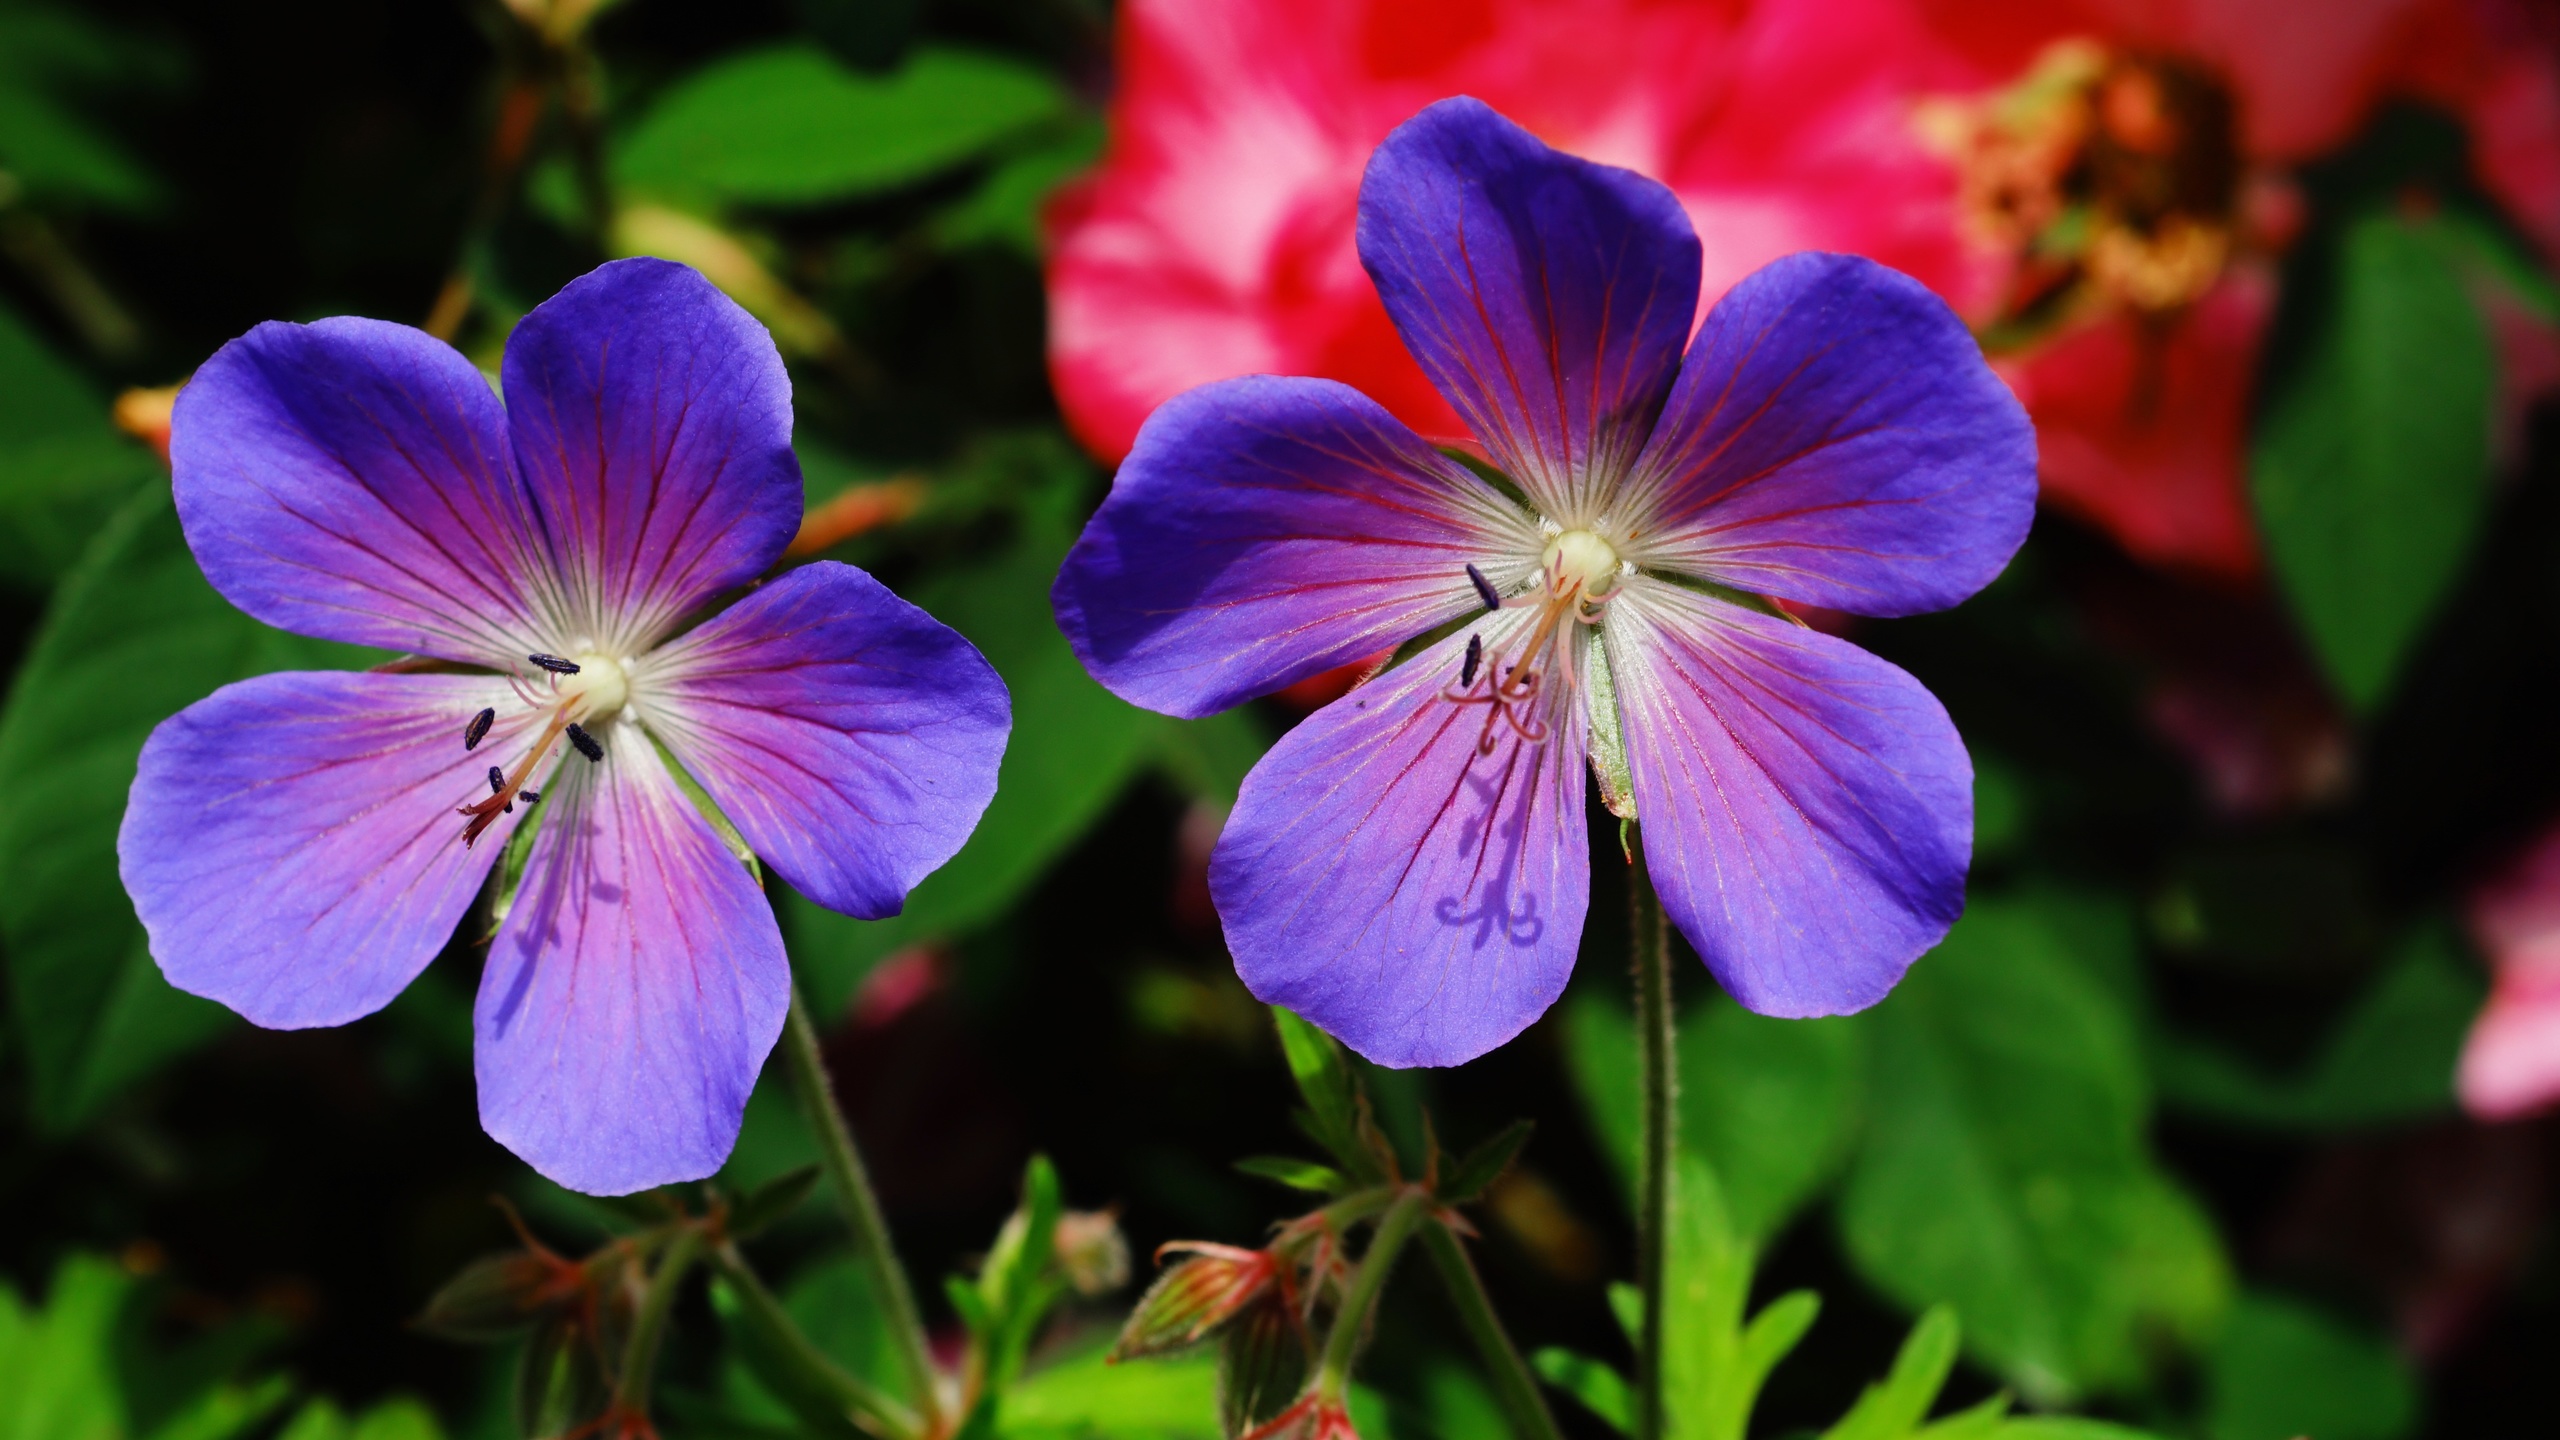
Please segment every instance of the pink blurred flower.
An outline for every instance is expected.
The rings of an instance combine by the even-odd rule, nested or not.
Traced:
[[[1954,175],[1911,125],[1911,96],[1962,80],[1964,71],[1932,59],[1915,11],[1899,0],[1220,0],[1133,0],[1124,6],[1110,151],[1098,176],[1059,207],[1051,286],[1052,373],[1071,428],[1098,454],[1118,459],[1154,406],[1188,387],[1244,373],[1285,373],[1337,379],[1364,391],[1428,437],[1462,437],[1464,429],[1406,354],[1353,250],[1354,201],[1366,157],[1391,128],[1431,102],[1461,92],[1480,98],[1563,150],[1642,171],[1672,187],[1705,242],[1703,304],[1767,261],[1803,248],[1861,252],[1920,278],[1963,308],[1990,301],[1998,267],[1956,231]]]
[[[2492,992],[2466,1041],[2457,1070],[2457,1091],[2466,1109],[2482,1119],[2505,1119],[2541,1109],[2560,1099],[2560,827],[2548,832],[2512,866],[2474,893],[2468,916],[2473,937],[2490,960],[2493,976]]]

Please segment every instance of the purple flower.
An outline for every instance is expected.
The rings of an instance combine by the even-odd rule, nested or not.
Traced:
[[[1879,616],[1952,606],[1993,579],[2022,541],[2033,514],[2035,458],[2030,424],[1954,315],[1915,281],[1862,259],[1806,252],[1775,262],[1733,288],[1689,340],[1700,284],[1700,243],[1671,192],[1649,179],[1559,154],[1471,98],[1428,107],[1376,150],[1359,192],[1358,249],[1407,345],[1505,478],[1482,478],[1340,383],[1254,376],[1199,387],[1156,411],[1057,580],[1059,620],[1095,677],[1134,704],[1200,716],[1420,636],[1415,653],[1293,729],[1250,774],[1211,863],[1212,891],[1244,982],[1386,1065],[1456,1064],[1508,1040],[1550,1006],[1568,978],[1589,900],[1584,755],[1612,811],[1642,817],[1646,861],[1669,914],[1736,999],[1762,1013],[1805,1017],[1854,1010],[1880,999],[1959,914],[1971,840],[1971,763],[1941,706],[1903,671],[1774,613],[1760,596]]]
[[[305,634],[404,651],[435,663],[367,673],[277,673],[226,687],[160,725],[144,748],[119,837],[122,877],[169,981],[277,1029],[340,1024],[380,1009],[439,953],[518,826],[538,822],[514,900],[490,947],[474,1014],[480,1109],[486,1131],[555,1181],[591,1193],[621,1193],[710,1174],[731,1150],[746,1098],[785,1018],[791,981],[777,925],[753,875],[679,782],[679,763],[768,866],[817,903],[865,918],[897,913],[909,888],[958,850],[991,797],[1010,718],[1005,687],[969,643],[853,567],[821,562],[790,571],[687,629],[707,604],[763,575],[793,536],[802,503],[787,375],[766,332],[692,270],[634,259],[583,276],[524,319],[507,344],[500,397],[462,355],[417,330],[362,318],[261,325],[208,360],[179,398],[171,437],[176,503],[190,545],[214,587],[258,620]]]

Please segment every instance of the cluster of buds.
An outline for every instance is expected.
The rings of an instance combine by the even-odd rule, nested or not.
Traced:
[[[512,1400],[520,1434],[572,1436],[648,1434],[645,1417],[617,1415],[611,1403],[625,1347],[646,1288],[648,1257],[663,1241],[663,1234],[619,1237],[581,1259],[566,1258],[534,1237],[511,1206],[499,1202],[522,1247],[472,1261],[436,1292],[414,1324],[425,1333],[464,1343],[495,1343],[530,1334]]]

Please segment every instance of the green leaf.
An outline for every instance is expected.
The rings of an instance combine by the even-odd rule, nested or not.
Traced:
[[[58,1132],[76,1124],[112,1095],[232,1023],[221,1007],[174,990],[159,975],[117,876],[116,836],[140,747],[156,723],[226,683],[273,670],[364,664],[371,652],[284,635],[237,613],[207,585],[186,546],[164,488],[138,495],[106,526],[53,598],[0,715],[0,875],[0,938],[6,941],[12,1006],[29,1065],[38,1122]]]
[[[1122,1364],[1106,1363],[1107,1347],[1095,1346],[1030,1374],[1005,1393],[1000,1419],[1000,1433],[1015,1440],[1216,1440],[1216,1364],[1207,1352]]]
[[[2408,1366],[2381,1338],[2358,1332],[2313,1307],[2273,1294],[2251,1293],[2237,1302],[2205,1359],[2206,1397],[2204,1432],[2208,1440],[2280,1440],[2314,1434],[2321,1440],[2396,1440],[2414,1430],[2418,1406],[2418,1385]]]
[[[148,208],[161,194],[158,185],[119,143],[81,112],[88,92],[164,84],[176,74],[173,58],[153,44],[138,40],[130,29],[99,23],[66,6],[0,5],[0,170],[25,197],[38,203],[69,202],[132,212]]]
[[[912,892],[901,915],[877,922],[856,921],[790,896],[785,903],[785,931],[819,1013],[837,1012],[873,963],[904,946],[955,938],[997,918],[1036,883],[1050,862],[1083,834],[1145,765],[1169,721],[1112,697],[1089,677],[1054,624],[1047,593],[1074,535],[1089,470],[1054,436],[1014,444],[983,463],[1020,465],[1036,474],[1014,543],[986,562],[938,574],[906,596],[976,643],[1008,684],[1016,723],[1000,768],[998,792],[965,848]]]
[[[56,357],[5,305],[0,305],[0,580],[36,589],[53,583],[76,561],[86,543],[122,502],[160,471],[157,458],[113,429],[106,404],[75,369]]]
[[[1359,1090],[1345,1051],[1333,1038],[1285,1008],[1274,1006],[1271,1011],[1294,1082],[1309,1108],[1300,1116],[1302,1127],[1354,1176],[1368,1181],[1383,1177],[1383,1169],[1362,1139]]]
[[[2458,241],[2443,221],[2373,214],[2352,222],[2341,240],[2328,322],[2297,371],[2268,400],[2252,454],[2253,487],[2275,573],[2339,692],[2358,710],[2373,709],[2458,570],[2486,506],[2495,361],[2491,338],[2465,287]]]
[[[1234,1168],[1245,1174],[1272,1181],[1291,1188],[1311,1193],[1331,1195],[1343,1193],[1349,1188],[1349,1183],[1340,1172],[1321,1164],[1288,1156],[1253,1156],[1236,1162]]]
[[[2085,929],[2083,908],[2051,900],[1975,898],[1955,929],[1872,1014],[1875,1048],[1868,1122],[1836,1211],[1846,1251],[1864,1278],[1912,1310],[1949,1302],[1963,1315],[1967,1347],[2041,1406],[2142,1383],[2159,1337],[2201,1337],[2225,1303],[2229,1274],[2208,1219],[2157,1167],[2146,1145],[2150,1103],[2133,1027],[2121,1001],[2070,949]]]
[[[1838,1173],[1857,1129],[1866,1043],[1859,1019],[1781,1020],[1750,1014],[1720,993],[1681,1016],[1678,1032],[1681,1143],[1710,1163],[1738,1234],[1755,1242],[1773,1236]],[[1637,1128],[1633,1027],[1622,1000],[1587,991],[1566,1012],[1569,1068],[1606,1154],[1615,1162],[1621,1182],[1632,1186]]]
[[[2343,1017],[2309,1067],[2293,1077],[2268,1077],[2238,1058],[2200,1040],[2165,1039],[2156,1058],[2164,1098],[2179,1107],[2246,1124],[2280,1129],[2333,1130],[2401,1121],[2447,1111],[2454,1103],[2452,1080],[2461,1045],[2486,995],[2478,969],[2462,960],[2449,928],[2431,924],[2413,932],[2353,1008]]]
[[[1081,116],[994,166],[974,191],[937,217],[933,229],[937,242],[951,249],[984,244],[1006,248],[1035,262],[1044,254],[1039,214],[1055,189],[1099,160],[1107,132],[1099,120]]]
[[[899,187],[980,158],[1017,134],[1072,113],[1073,102],[1057,81],[1039,70],[991,55],[930,47],[917,50],[896,73],[875,77],[851,70],[815,46],[791,45],[719,61],[676,86],[657,103],[614,151],[613,177],[625,186],[667,197],[778,206],[834,203]]]
[[[727,1227],[730,1237],[742,1240],[752,1237],[796,1212],[814,1191],[821,1176],[821,1167],[815,1162],[798,1167],[760,1185],[740,1198],[731,1212]]]
[[[75,1254],[60,1262],[42,1307],[27,1306],[5,1282],[0,1282],[0,1437],[21,1440],[230,1440],[262,1422],[288,1399],[291,1386],[281,1375],[243,1382],[231,1376],[256,1345],[231,1345],[217,1332],[209,1368],[184,1352],[125,1353],[125,1339],[137,1331],[139,1288],[122,1268],[94,1255]],[[139,1391],[173,1384],[184,1387],[154,1408]]]
[[[1465,1204],[1478,1198],[1506,1172],[1531,1137],[1535,1125],[1530,1120],[1518,1120],[1479,1144],[1458,1160],[1443,1179],[1440,1190],[1441,1198],[1453,1204]]]
[[[1756,1261],[1757,1245],[1736,1232],[1716,1174],[1694,1150],[1683,1149],[1673,1177],[1666,1248],[1663,1308],[1663,1386],[1666,1433],[1675,1440],[1743,1440],[1761,1387],[1771,1369],[1798,1342],[1818,1311],[1818,1300],[1802,1291],[1782,1298],[1748,1325],[1743,1324]]]
[[[1531,1355],[1530,1364],[1544,1381],[1570,1396],[1621,1435],[1633,1435],[1634,1402],[1632,1390],[1625,1378],[1608,1364],[1558,1347],[1545,1347]]]
[[[1824,1440],[1903,1440],[1919,1428],[1954,1366],[1961,1332],[1953,1310],[1941,1304],[1926,1312],[1907,1336],[1885,1380],[1868,1385],[1846,1416],[1825,1432]]]

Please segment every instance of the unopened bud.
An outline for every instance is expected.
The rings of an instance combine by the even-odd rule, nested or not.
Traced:
[[[1054,1230],[1054,1253],[1065,1278],[1078,1294],[1091,1297],[1112,1293],[1129,1283],[1132,1262],[1127,1241],[1118,1227],[1115,1211],[1098,1211],[1068,1211],[1061,1215]]]
[[[567,1294],[573,1294],[582,1285],[576,1267],[544,1254],[514,1252],[487,1256],[469,1263],[436,1292],[415,1322],[418,1329],[445,1339],[475,1343],[502,1340],[522,1331]]]
[[[1193,1251],[1193,1255],[1162,1274],[1138,1301],[1110,1356],[1115,1360],[1162,1353],[1187,1347],[1209,1337],[1260,1297],[1274,1290],[1281,1283],[1282,1263],[1267,1251],[1178,1241],[1163,1248]]]

